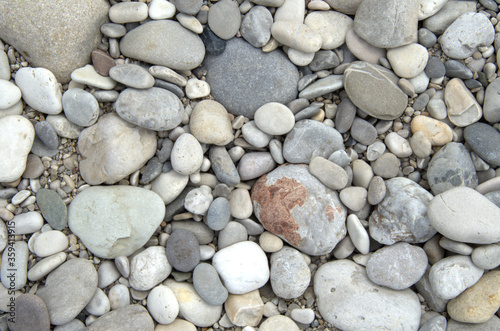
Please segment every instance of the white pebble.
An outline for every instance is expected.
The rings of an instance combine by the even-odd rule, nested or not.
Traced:
[[[56,230],[49,230],[51,231],[42,232],[37,238],[34,244],[34,253],[39,257],[44,257],[49,256],[62,251],[68,248],[68,238],[63,232]]]

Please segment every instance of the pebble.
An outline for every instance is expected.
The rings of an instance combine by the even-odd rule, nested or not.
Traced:
[[[179,305],[179,316],[199,327],[210,327],[220,319],[222,309],[222,305],[213,306],[204,301],[197,293],[193,285],[186,282],[177,282],[172,279],[169,279],[163,284],[170,288],[176,297]]]
[[[9,81],[11,77],[11,71],[9,61],[9,59],[5,51],[1,50],[0,53],[0,79]]]
[[[207,226],[214,231],[218,231],[223,229],[227,225],[229,221],[231,216],[230,205],[229,201],[223,197],[219,197],[214,199],[209,208],[207,212],[206,221]]]
[[[97,288],[98,279],[96,270],[90,261],[78,258],[67,261],[47,276],[44,287],[35,292],[46,303],[52,325],[62,325],[74,319],[91,300]]]
[[[448,238],[457,241],[468,243],[486,244],[497,243],[500,235],[496,225],[499,211],[497,207],[485,197],[476,191],[468,187],[455,187],[444,192],[436,196],[429,205],[428,214],[429,219],[433,227],[442,234]],[[467,196],[467,203],[463,200]],[[454,220],[451,224],[449,220]],[[482,221],[478,222],[479,218]]]
[[[473,189],[477,186],[478,182],[476,171],[469,153],[463,144],[452,142],[447,144],[436,153],[434,155],[429,163],[427,170],[427,178],[433,194],[437,195],[455,187],[466,186]]]
[[[419,11],[418,17],[419,21],[427,18],[432,16],[438,12],[447,2],[447,0],[425,0],[420,2]]]
[[[13,224],[7,228],[15,235],[30,234],[40,230],[44,224],[44,220],[39,212],[35,211],[25,213],[14,216],[10,224]]]
[[[428,62],[428,53],[425,47],[417,43],[413,43],[408,45],[392,48],[387,51],[387,58],[389,61],[394,72],[400,77],[407,78],[411,78],[415,77],[425,69]]]
[[[416,131],[411,137],[409,141],[411,149],[415,155],[416,156],[420,158],[425,158],[431,155],[432,151],[432,144],[430,140],[426,134],[422,131]]]
[[[109,12],[109,16],[110,20],[114,23],[121,24],[125,23],[138,22],[147,19],[148,15],[148,8],[146,3],[136,2],[125,2],[123,3],[117,3],[110,7]]]
[[[419,1],[410,1],[402,3],[395,0],[386,1],[382,4],[375,0],[370,0],[361,2],[358,8],[354,20],[354,29],[356,34],[374,46],[382,48],[393,48],[405,45],[413,42],[417,40]]]
[[[344,72],[344,88],[352,102],[359,108],[369,115],[382,120],[392,120],[398,117],[403,113],[407,106],[408,98],[397,85],[398,78],[389,70],[381,66],[360,61],[352,63]],[[384,98],[378,98],[377,95],[384,95]]]
[[[36,239],[34,243],[34,253],[39,257],[45,257],[61,252],[66,249],[69,245],[68,237],[62,232],[57,230],[49,230],[41,233]]]
[[[434,33],[439,35],[443,34],[448,27],[461,15],[468,12],[476,12],[476,4],[468,1],[462,2],[446,2],[446,3],[439,12],[423,21],[423,27],[428,29]]]
[[[104,76],[100,75],[92,65],[88,64],[83,67],[74,70],[71,74],[71,80],[77,83],[87,85],[106,90],[112,90],[116,85],[118,83],[109,77]]]
[[[241,219],[245,219],[251,216],[253,211],[251,197],[250,199],[250,194],[248,190],[243,188],[237,188],[232,191],[231,198],[229,199],[231,214],[234,218]]]
[[[99,288],[97,288],[96,293],[95,291],[94,295],[85,308],[87,312],[95,316],[100,316],[110,311],[110,302],[106,294]]]
[[[295,99],[297,92],[297,84],[299,77],[298,70],[288,59],[285,54],[277,50],[265,53],[240,38],[233,38],[227,42],[225,50],[222,54],[206,58],[203,66],[207,71],[207,81],[211,88],[214,99],[219,102],[231,113],[237,116],[242,115],[252,120],[256,110],[263,105],[270,102],[277,102],[285,104]],[[273,70],[277,67],[282,70]]]
[[[339,196],[341,201],[346,207],[355,212],[360,211],[364,206],[367,202],[367,190],[362,187],[351,186],[341,190]]]
[[[128,88],[121,92],[117,100],[114,105],[115,110],[120,117],[128,122],[138,125],[147,129],[158,131],[166,130],[170,130],[178,126],[182,120],[184,112],[184,108],[179,98],[169,91],[155,87],[141,90]]]
[[[377,137],[377,133],[376,129],[373,125],[366,121],[360,118],[356,117],[353,122],[351,128],[351,135],[355,140],[364,145],[369,145],[373,143]]]
[[[433,290],[441,299],[451,299],[456,297],[465,290],[475,284],[483,276],[483,270],[474,265],[470,257],[469,256],[455,255],[456,256],[445,257],[432,266],[429,275],[429,280]]]
[[[161,198],[153,192],[142,188],[118,185],[106,187],[90,187],[79,193],[70,204],[68,210],[68,223],[72,232],[80,238],[85,245],[93,254],[103,258],[114,258],[118,256],[129,256],[146,243],[162,221],[165,214],[165,205]],[[99,224],[98,228],[92,224]]]
[[[359,59],[366,62],[374,64],[378,64],[380,59],[386,57],[386,49],[382,48],[375,47],[367,42],[363,39],[358,36],[353,28],[348,30],[346,34],[346,45],[351,53]]]
[[[141,291],[146,291],[151,289],[166,279],[170,274],[172,270],[173,264],[171,260],[167,258],[168,253],[166,253],[164,247],[160,246],[152,246],[147,248],[147,249],[136,255],[130,260],[130,276],[129,278],[130,286],[136,290]]]
[[[390,132],[386,137],[384,141],[386,145],[393,154],[400,158],[409,157],[413,152],[410,145],[409,141],[402,137],[396,132]]]
[[[263,6],[255,6],[247,13],[246,13],[241,23],[240,31],[243,38],[249,43],[253,46],[258,48],[266,45],[269,41],[271,37],[271,26],[273,22],[273,16],[267,8]]]
[[[471,70],[461,62],[454,60],[449,60],[445,62],[446,75],[451,78],[470,79],[474,76]]]
[[[226,41],[220,38],[212,32],[208,26],[207,24],[200,35],[200,37],[205,45],[207,55],[219,55],[223,53],[226,47]]]
[[[97,73],[103,76],[109,76],[109,70],[116,65],[115,59],[106,52],[103,51],[99,49],[94,49],[91,54],[92,64]],[[110,52],[112,49],[110,45],[110,47]]]
[[[340,190],[347,186],[348,180],[348,176],[346,172],[343,168],[336,164],[322,157],[318,156],[312,159],[309,165],[309,172],[317,178],[327,187],[333,190]]]
[[[285,165],[274,170],[259,179],[252,188],[252,199],[255,215],[268,231],[280,237],[299,250],[307,254],[320,255],[330,252],[346,234],[345,224],[346,210],[340,201],[336,192],[329,189],[313,176],[309,172],[306,165]],[[283,199],[287,199],[290,203],[282,204]],[[311,211],[316,217],[309,217]]]
[[[185,28],[177,22],[170,20],[161,20],[157,21],[150,21],[128,32],[120,41],[120,50],[124,56],[150,63],[156,65],[161,65],[176,70],[190,70],[199,66],[202,62],[205,55],[205,50],[202,40],[194,33]]]
[[[158,285],[151,290],[148,295],[147,300],[147,307],[148,311],[157,322],[161,324],[169,324],[173,322],[176,318],[179,312],[179,305],[175,296],[171,289],[169,287],[162,285]]]
[[[43,113],[50,114],[59,114],[62,110],[62,95],[61,88],[58,84],[57,80],[53,73],[47,69],[43,68],[32,68],[27,67],[19,69],[16,73],[15,83],[22,92],[23,100],[32,108]]]
[[[270,274],[266,255],[258,245],[249,241],[244,241],[232,245],[218,251],[214,256],[212,260],[212,265],[216,269],[229,293],[234,294],[244,294],[262,287],[269,279]]]
[[[187,81],[187,84],[185,88],[186,90],[186,94],[189,99],[195,99],[205,97],[209,95],[210,93],[210,87],[206,81],[195,79],[197,78],[192,78]]]
[[[114,80],[129,87],[140,89],[147,89],[153,87],[155,83],[154,77],[150,74],[148,70],[138,65],[134,64],[120,64],[113,67],[109,69],[109,76]]]
[[[123,329],[145,330],[150,331],[154,330],[154,322],[147,310],[141,305],[134,304],[132,305],[128,305],[109,312],[103,315],[93,322],[88,328],[89,331],[95,331],[112,328]]]
[[[243,155],[240,160],[238,166],[238,170],[241,180],[245,181],[257,178],[267,173],[275,168],[276,164],[270,153],[266,152],[251,152]]]
[[[467,244],[451,240],[445,237],[442,237],[439,242],[439,245],[444,249],[450,252],[455,253],[462,255],[471,255],[473,248]]]
[[[500,133],[491,126],[484,123],[476,123],[469,126],[464,129],[464,138],[470,148],[483,160],[494,166],[500,165],[500,151],[496,142],[500,141]]]
[[[230,294],[225,304],[226,315],[232,324],[240,326],[257,326],[262,318],[264,305],[258,290],[255,290],[248,293],[238,295]]]
[[[22,241],[17,241],[15,242],[10,242],[8,248],[3,250],[2,259],[3,263],[1,265],[0,275],[3,286],[10,291],[20,290],[27,284],[27,272],[29,251],[26,242]]]
[[[274,1],[278,7],[274,15],[274,22],[283,21],[289,21],[303,23],[304,19],[305,11],[305,2],[302,0],[277,0],[279,1]],[[270,1],[268,0],[258,0],[254,3],[257,3],[263,1]]]
[[[0,151],[0,158],[2,162],[0,165],[0,182],[10,182],[20,178],[24,171],[25,171],[27,158],[35,137],[35,131],[33,126],[29,120],[19,115],[12,115],[0,118],[0,141],[4,142],[3,147]]]
[[[343,76],[339,75],[331,75],[324,78],[320,79],[309,85],[305,88],[299,93],[299,98],[312,99],[335,91],[343,87]],[[295,120],[298,120],[297,115]]]
[[[369,161],[374,161],[378,159],[381,155],[383,155],[386,150],[386,146],[382,141],[378,140],[368,146],[367,149],[366,154],[368,162]]]
[[[468,126],[478,121],[482,116],[482,108],[476,100],[473,95],[465,85],[459,78],[454,78],[447,83],[445,90],[444,97],[447,107],[448,117],[454,125],[462,127]]]
[[[357,216],[354,214],[350,214],[347,219],[347,228],[349,236],[353,244],[356,248],[362,254],[368,254],[370,246],[370,240],[369,235]]]
[[[111,288],[108,293],[108,297],[110,302],[110,306],[112,310],[115,310],[126,306],[130,304],[130,295],[129,290],[126,286],[121,284],[117,284],[112,287]]]
[[[242,126],[241,131],[242,135],[246,142],[255,147],[260,148],[267,146],[269,142],[272,138],[272,136],[262,131],[256,126],[255,121],[249,121]]]
[[[216,306],[221,305],[227,300],[228,296],[228,292],[222,283],[216,269],[210,264],[206,263],[201,263],[196,266],[193,272],[193,284],[196,291],[205,301],[211,305]]]
[[[500,290],[500,271],[490,271],[482,276],[479,281],[456,298],[450,300],[447,307],[447,311],[451,318],[457,321],[465,323],[483,323],[488,321],[496,312],[500,306],[500,301],[498,297]]]
[[[202,6],[202,1],[200,0],[188,0],[186,1],[174,1],[175,7],[179,12],[186,14],[193,15],[197,14],[200,10]]]
[[[293,129],[295,122],[294,114],[292,112],[289,108],[279,103],[275,102],[271,102],[264,105],[259,108],[254,114],[255,124],[259,129],[266,133],[270,135],[282,135],[286,134]]]
[[[0,110],[4,110],[13,106],[21,100],[21,90],[13,83],[7,80],[0,79]]]
[[[222,0],[213,5],[208,13],[208,25],[214,34],[217,35],[220,39],[228,40],[234,37],[240,28],[241,24],[241,16],[239,8],[237,3],[231,0]]]
[[[345,41],[347,32],[352,28],[353,24],[352,18],[339,12],[333,11],[312,11],[306,17],[303,24],[305,24],[320,34],[322,39],[321,49],[335,49],[341,46]]]
[[[280,251],[283,247],[283,241],[277,236],[267,231],[265,231],[259,235],[259,244],[264,252],[269,253],[274,253]]]
[[[212,144],[220,146],[226,145],[234,139],[230,120],[229,119],[227,111],[220,103],[212,100],[203,100],[196,105],[193,110],[190,117],[190,131],[192,135],[194,135],[199,142],[207,144]]]
[[[175,200],[182,192],[186,186],[189,180],[189,176],[181,175],[176,172],[177,171],[172,170],[167,172],[164,172],[151,182],[152,185],[151,190],[159,195],[165,204],[169,204]]]
[[[197,139],[192,135],[188,133],[185,133],[178,137],[173,146],[171,154],[171,162],[173,169],[177,172],[182,175],[189,175],[194,173],[198,171],[202,165],[203,157],[203,151],[201,146]]]
[[[54,191],[47,189],[41,189],[36,192],[37,203],[44,218],[51,227],[56,230],[62,230],[67,227],[68,221],[67,208],[61,197]]]
[[[237,185],[240,181],[240,177],[238,172],[230,156],[225,147],[219,146],[211,146],[209,154],[209,158],[212,165],[212,169],[216,176],[219,181],[229,186],[233,186]]]
[[[317,121],[306,119],[297,122],[292,130],[286,136],[283,146],[283,155],[286,161],[293,163],[309,163],[313,156],[329,157],[333,152],[344,149],[342,136],[337,130]]]
[[[272,36],[279,42],[289,47],[305,53],[312,53],[316,52],[321,48],[322,42],[322,38],[320,33],[306,25],[302,23],[290,21],[278,21],[273,23],[271,30]]]
[[[412,290],[408,289],[398,291],[374,284],[369,280],[365,268],[349,260],[337,260],[322,265],[317,271],[314,277],[314,292],[317,298],[318,309],[321,315],[327,322],[340,329],[394,329],[398,328],[407,329],[418,329],[421,312],[420,303],[417,296]],[[351,313],[356,310],[356,315]]]
[[[489,270],[494,269],[500,265],[500,245],[496,244],[486,245],[480,246],[475,248],[472,252],[471,258],[474,264],[480,268]]]
[[[105,23],[100,26],[100,31],[106,36],[110,38],[119,38],[123,37],[126,33],[127,32],[126,28],[123,24],[109,23]]]
[[[98,272],[98,287],[102,289],[106,288],[114,282],[119,279],[120,275],[120,273],[113,262],[109,260],[105,260],[99,265]]]
[[[78,138],[83,128],[76,125],[68,120],[65,116],[60,114],[61,115],[50,115],[46,117],[46,121],[51,125],[56,132],[59,137],[65,138],[74,139]]]
[[[259,331],[299,331],[300,329],[294,321],[289,317],[282,315],[277,315],[267,318],[259,327]]]
[[[198,241],[192,232],[182,229],[176,229],[170,236],[167,241],[166,252],[169,263],[177,270],[183,272],[188,272],[193,270],[200,261],[200,250]]]
[[[210,187],[205,185],[203,185],[198,188],[191,190],[186,196],[184,200],[184,206],[187,211],[193,214],[200,215],[204,215],[208,210],[210,205],[213,200],[212,194]]]
[[[46,331],[50,330],[50,321],[47,307],[41,298],[33,294],[24,293],[15,298],[15,313],[13,318],[9,318],[7,322],[10,330],[35,330]]]
[[[154,133],[148,130],[134,126],[123,120],[115,114],[107,114],[100,117],[96,124],[82,131],[78,141],[78,147],[82,157],[79,165],[82,178],[88,183],[92,185],[98,185],[104,182],[108,184],[115,183],[141,168],[156,152],[156,137]]]
[[[385,182],[387,192],[384,199],[375,209],[372,213],[369,219],[369,231],[372,238],[381,243],[387,245],[391,245],[397,242],[402,241],[410,243],[420,243],[425,242],[435,235],[436,231],[431,224],[433,224],[428,216],[428,206],[433,198],[432,194],[416,183],[406,178],[398,177],[390,179]]]
[[[63,95],[62,100],[62,105],[67,119],[76,125],[86,127],[93,125],[97,121],[99,113],[99,105],[95,97],[87,91],[76,88],[68,89]]]
[[[454,59],[464,59],[470,56],[476,51],[478,46],[488,46],[492,44],[494,40],[495,31],[493,26],[487,17],[487,16],[482,13],[464,13],[457,18],[443,33],[439,40],[443,51],[446,55]]]
[[[169,82],[182,87],[187,85],[187,79],[173,70],[167,67],[154,65],[154,66],[149,67],[149,73],[155,77],[164,81]]]
[[[311,272],[301,253],[296,249],[289,247],[284,247],[279,251],[272,254],[270,260],[271,264],[270,269],[270,280],[273,292],[279,297],[285,299],[291,299],[300,297],[305,292],[311,281]]]
[[[203,27],[199,20],[195,17],[187,14],[179,13],[176,16],[177,21],[184,27],[193,32],[197,34],[201,34],[203,31]]]
[[[425,69],[425,73],[430,79],[437,78],[443,77],[446,73],[447,70],[446,70],[445,66],[441,60],[438,57],[432,56],[428,59]]]
[[[397,290],[407,289],[414,284],[424,275],[428,262],[427,256],[425,252],[422,248],[405,243],[400,242],[393,245],[380,248],[371,255],[367,262],[366,269],[368,278],[376,284],[388,287]]]
[[[386,179],[394,178],[399,174],[401,162],[397,157],[397,156],[391,153],[387,152],[380,156],[371,164],[374,174],[383,178]]]
[[[413,118],[411,122],[411,130],[414,135],[418,131],[424,132],[430,140],[433,146],[442,146],[452,141],[453,137],[453,132],[449,126],[445,123],[441,121],[434,119],[430,117],[420,115]]]
[[[313,322],[315,318],[315,314],[313,310],[309,308],[296,308],[291,311],[290,316],[293,320],[299,323],[308,325],[309,324],[313,323]]]

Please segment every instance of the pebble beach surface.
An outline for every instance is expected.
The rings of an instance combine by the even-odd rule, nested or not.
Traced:
[[[100,0],[0,1],[0,330],[20,331],[135,330],[153,331],[434,330],[500,330],[500,79],[498,75],[500,47],[499,0],[460,1],[448,0],[144,0],[136,1]]]

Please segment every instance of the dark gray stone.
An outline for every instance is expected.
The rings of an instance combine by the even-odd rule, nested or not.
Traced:
[[[464,128],[464,138],[469,147],[482,159],[493,166],[500,166],[500,132],[488,124],[478,122]]]
[[[321,50],[316,52],[312,61],[309,65],[309,68],[313,71],[318,71],[328,69],[332,69],[336,67],[340,64],[340,60],[336,53],[330,50]]]
[[[429,163],[427,171],[427,178],[433,194],[437,195],[454,187],[463,186],[474,188],[478,185],[478,179],[476,171],[469,152],[467,150],[461,143],[451,142],[443,147],[434,155]]]
[[[248,240],[248,234],[245,226],[236,221],[232,221],[227,224],[219,233],[218,238],[218,248],[219,250],[237,243]]]
[[[360,143],[367,146],[373,143],[377,137],[377,131],[375,127],[369,122],[358,117],[356,117],[353,122],[351,128],[350,133],[351,131],[351,137]]]
[[[308,119],[317,114],[320,108],[320,105],[316,103],[314,103],[309,106],[301,110],[297,113],[295,115],[295,121],[297,122],[304,119]]]
[[[148,162],[145,169],[141,180],[143,184],[148,184],[162,173],[163,163],[160,162],[158,157],[152,157]]]
[[[286,136],[283,146],[283,155],[286,161],[293,163],[309,163],[312,157],[319,156],[327,158],[334,152],[344,148],[342,135],[336,130],[320,122],[307,119],[296,123],[294,127]]]
[[[164,89],[171,92],[177,96],[178,98],[182,98],[185,95],[183,89],[178,86],[172,83],[159,79],[155,79],[155,82],[154,87],[156,87]]]
[[[424,70],[426,75],[430,78],[438,78],[443,77],[446,73],[446,68],[442,61],[437,57],[434,56],[430,56],[428,60],[427,64]]]
[[[196,291],[200,296],[204,300],[211,305],[215,306],[223,304],[226,300],[228,296],[228,291],[223,285],[218,274],[216,269],[210,264],[206,263],[201,263],[196,266],[193,272],[193,284]]]
[[[170,156],[174,143],[172,140],[165,138],[162,143],[161,149],[156,154],[158,158],[160,163],[164,163],[170,159]]]
[[[386,180],[386,187],[387,191],[384,199],[376,208],[372,213],[369,219],[369,230],[371,237],[380,243],[387,245],[391,245],[397,242],[402,241],[410,243],[421,243],[427,241],[438,232],[432,227],[427,216],[427,209],[433,195],[416,183],[409,179],[401,177]]]
[[[207,55],[219,55],[223,53],[226,47],[226,41],[220,38],[211,31],[208,25],[206,25],[203,31],[200,35],[200,37],[203,42],[204,43]]]
[[[56,132],[50,123],[46,121],[36,122],[35,127],[36,136],[32,148],[32,153],[41,157],[46,156],[52,157],[57,154],[60,141],[58,136]]]
[[[449,60],[445,62],[446,76],[453,78],[467,79],[471,79],[473,78],[473,74],[471,70],[464,64],[456,60]]]
[[[50,331],[50,320],[47,308],[45,304],[41,298],[32,294],[22,294],[15,299],[15,313],[13,317],[9,315],[8,324],[10,331],[21,331],[29,330]]]
[[[429,30],[425,28],[421,28],[418,32],[418,39],[419,43],[427,48],[431,48],[437,41],[437,38],[435,34]]]
[[[204,66],[207,70],[207,81],[211,87],[212,95],[216,101],[220,102],[231,113],[235,115],[243,115],[251,119],[258,108],[269,102],[277,102],[285,104],[293,100],[297,95],[297,84],[299,76],[296,66],[291,63],[283,52],[277,50],[265,53],[239,38],[233,38],[227,42],[225,51],[221,55],[206,57]]]
[[[184,200],[187,195],[194,187],[190,186],[187,186],[176,199],[167,205],[166,204],[165,213],[165,221],[168,222],[172,221],[174,215],[175,215],[184,211]]]
[[[351,101],[350,99],[346,97],[342,100],[338,106],[336,115],[335,120],[335,127],[340,133],[344,133],[348,131],[352,125],[353,122],[356,115],[357,108]]]
[[[237,185],[240,181],[240,177],[236,167],[224,146],[212,146],[209,153],[209,158],[211,162],[212,169],[219,181],[229,186],[233,186]]]
[[[421,93],[414,101],[413,106],[412,106],[414,110],[419,111],[420,111],[424,110],[428,103],[429,103],[430,99],[429,95],[426,93]]]
[[[38,206],[44,218],[54,230],[62,230],[67,227],[68,223],[68,215],[67,208],[61,197],[54,191],[47,189],[40,189],[36,194],[36,198]]]
[[[167,240],[166,247],[167,258],[172,267],[181,272],[190,272],[197,266],[200,261],[200,251],[198,241],[192,232],[184,229],[175,229]]]
[[[215,231],[222,230],[228,223],[231,217],[230,206],[228,199],[222,197],[218,197],[212,202],[208,210],[206,218],[206,223],[209,228]]]

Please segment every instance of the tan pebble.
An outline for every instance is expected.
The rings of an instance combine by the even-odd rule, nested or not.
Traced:
[[[445,123],[435,119],[429,117],[423,116],[416,116],[411,122],[411,129],[412,133],[419,131],[423,131],[427,136],[430,140],[433,146],[442,146],[452,141],[453,137],[453,133],[450,127]]]

